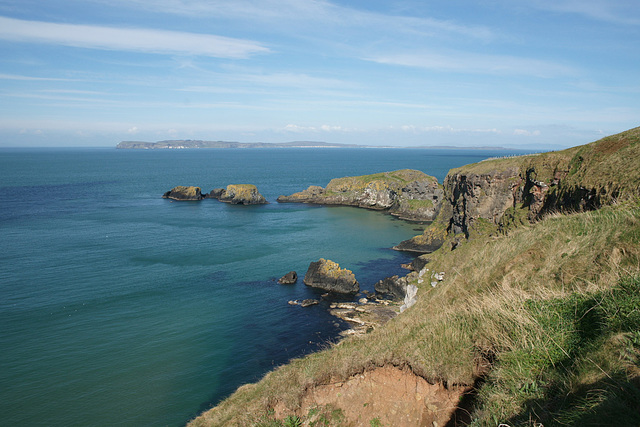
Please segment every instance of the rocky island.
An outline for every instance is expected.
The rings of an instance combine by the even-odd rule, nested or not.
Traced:
[[[172,189],[164,193],[162,197],[165,198],[180,201],[198,201],[204,199],[206,196],[201,193],[201,188],[193,186],[177,186]]]
[[[432,221],[436,216],[439,210],[443,195],[442,187],[438,184],[437,179],[417,170],[404,169],[396,171],[360,176],[332,179],[325,188],[318,186],[310,186],[306,190],[287,196],[282,195],[276,200],[281,203],[312,203],[316,204],[352,206],[384,211],[403,219],[419,221]]]
[[[202,194],[200,187],[190,186],[178,186],[164,193],[162,197],[178,201],[199,201],[207,198],[216,199],[223,202],[231,204],[246,205],[264,204],[268,203],[262,194],[260,194],[256,186],[252,184],[229,184],[226,189],[221,188],[217,188],[208,193]]]
[[[259,193],[257,187],[252,184],[230,184],[224,189],[220,188],[212,190],[208,197],[217,199],[222,202],[233,204],[249,205],[262,204],[268,203],[262,194]]]

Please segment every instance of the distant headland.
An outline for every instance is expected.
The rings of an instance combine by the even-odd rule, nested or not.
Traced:
[[[223,141],[185,140],[166,140],[155,142],[131,141],[122,141],[115,147],[118,149],[182,149],[205,148],[347,148],[366,147],[361,145],[351,144],[330,143],[315,141],[296,141],[281,143],[274,143],[254,142],[250,143]]]
[[[280,143],[252,142],[218,141],[194,140],[164,140],[156,142],[134,141],[123,141],[117,144],[116,149],[187,149],[210,148],[403,148],[426,149],[460,149],[483,150],[503,150],[507,149],[503,147],[473,146],[469,147],[455,146],[421,146],[409,147],[387,146],[376,146],[355,144],[333,143],[318,141],[296,141]]]

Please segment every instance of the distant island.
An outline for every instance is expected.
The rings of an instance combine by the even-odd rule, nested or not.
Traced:
[[[447,146],[421,146],[409,147],[387,146],[377,146],[354,144],[333,143],[318,141],[296,141],[280,143],[250,142],[218,141],[192,140],[164,140],[156,142],[134,141],[123,141],[117,144],[116,149],[186,149],[209,148],[402,148],[425,149],[457,149],[480,150],[506,150],[507,148],[501,147],[475,146],[477,147]],[[518,152],[519,149],[512,149]]]
[[[184,140],[166,140],[155,142],[131,141],[122,141],[115,147],[118,149],[182,149],[205,148],[347,148],[366,147],[361,145],[320,142],[316,141],[297,141],[281,143],[271,143],[257,142],[249,143],[222,141]]]

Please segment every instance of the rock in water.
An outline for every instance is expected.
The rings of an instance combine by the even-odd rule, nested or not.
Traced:
[[[231,184],[227,186],[226,190],[215,189],[210,193],[210,197],[215,198],[223,202],[234,204],[250,205],[259,204],[264,204],[268,203],[264,197],[264,196],[259,193],[256,186],[252,184]]]
[[[207,196],[207,197],[215,199],[219,199],[224,193],[226,190],[223,188],[214,188]]]
[[[278,283],[283,284],[295,284],[297,281],[297,274],[295,271],[291,271],[282,277],[278,280]]]
[[[348,294],[358,293],[359,289],[359,285],[352,271],[340,268],[339,264],[332,261],[321,258],[319,261],[311,263],[303,280],[305,285],[321,289],[330,292]]]
[[[314,299],[304,299],[300,304],[301,307],[308,307],[310,306],[319,304],[319,301]]]
[[[205,197],[201,193],[201,188],[193,186],[178,186],[165,193],[162,197],[175,200],[184,201],[201,200]]]

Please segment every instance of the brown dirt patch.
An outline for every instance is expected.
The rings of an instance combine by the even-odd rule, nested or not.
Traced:
[[[341,410],[345,418],[344,424],[352,426],[371,426],[371,420],[378,419],[383,426],[407,427],[423,426],[434,427],[442,427],[451,422],[459,403],[465,392],[469,391],[470,387],[446,387],[442,384],[431,384],[421,377],[416,375],[409,369],[387,366],[373,369],[351,377],[345,381],[335,381],[328,384],[316,386],[308,390],[302,398],[301,407],[296,413],[300,416],[305,416],[311,408],[329,406]],[[291,413],[278,404],[276,414],[279,418]]]

